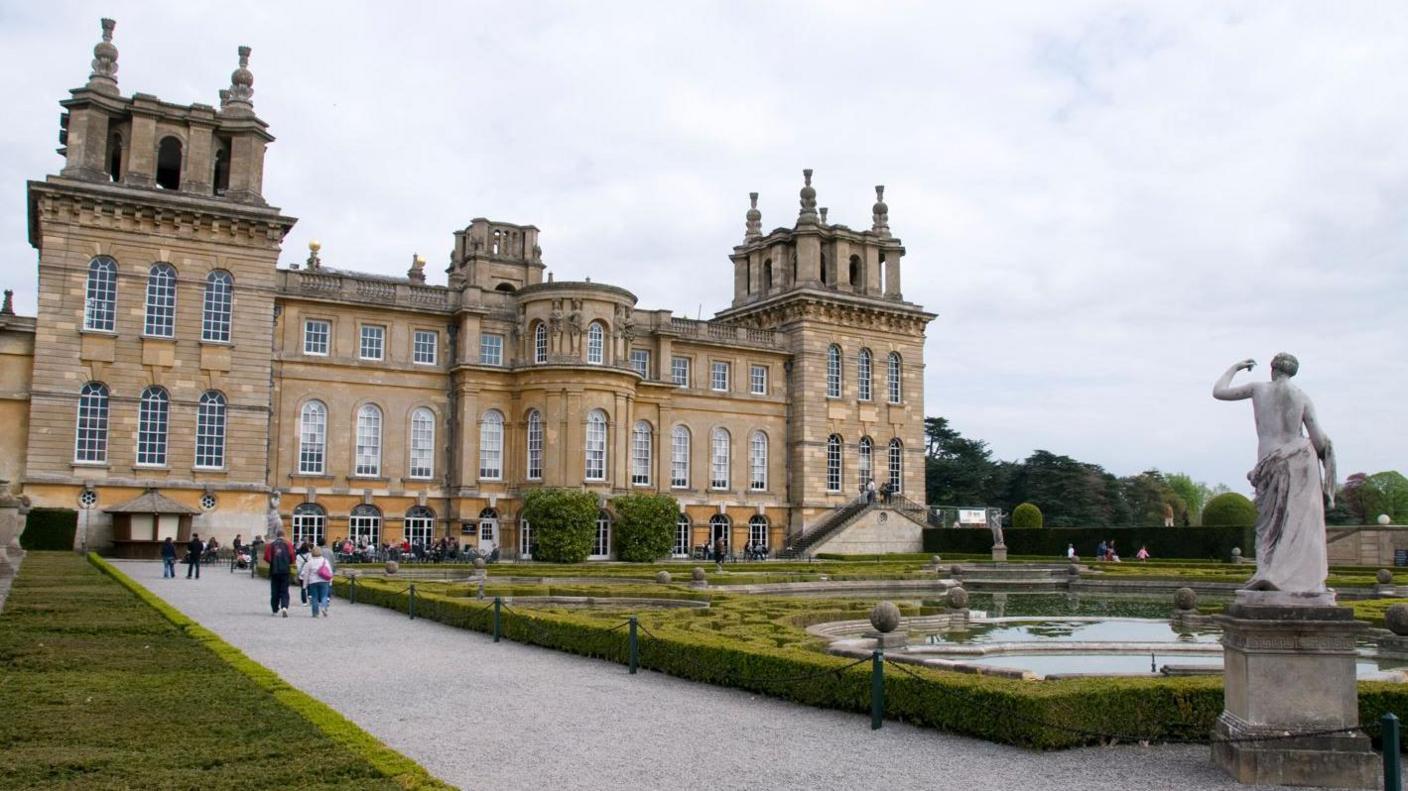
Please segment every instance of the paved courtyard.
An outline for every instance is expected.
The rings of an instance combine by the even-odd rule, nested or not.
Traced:
[[[651,789],[664,787],[727,789],[907,789],[960,788],[975,791],[1020,791],[1024,789],[1141,789],[1242,789],[1209,764],[1207,746],[1114,747],[1039,753],[890,722],[873,732],[865,715],[813,709],[739,691],[683,681],[648,671],[631,677],[623,666],[490,638],[370,606],[335,600],[331,617],[314,621],[297,601],[287,620],[269,616],[267,583],[216,566],[198,581],[162,580],[159,562],[120,562],[124,570],[192,618],[448,782],[466,789]]]

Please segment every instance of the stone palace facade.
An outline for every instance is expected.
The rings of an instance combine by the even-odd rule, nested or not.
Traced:
[[[279,268],[282,241],[296,221],[264,200],[263,154],[274,138],[255,113],[247,47],[217,108],[119,92],[112,22],[105,20],[89,80],[62,102],[60,171],[28,185],[29,239],[38,252],[38,310],[35,318],[0,313],[0,420],[0,474],[38,506],[80,509],[78,541],[90,547],[133,547],[190,529],[223,539],[263,533],[271,492],[296,537],[432,540],[447,535],[516,557],[531,553],[531,528],[518,520],[522,493],[536,486],[581,487],[600,494],[603,506],[594,557],[610,557],[610,497],[640,491],[671,493],[682,505],[677,554],[722,535],[735,546],[759,540],[775,550],[857,494],[864,480],[892,481],[906,497],[923,503],[923,351],[930,314],[901,297],[902,242],[891,234],[880,187],[867,231],[828,223],[807,170],[795,224],[764,232],[754,194],[742,241],[731,253],[734,301],[708,322],[641,307],[627,287],[547,279],[536,227],[476,218],[453,234],[446,286],[427,283],[423,259],[414,258],[405,278],[366,274],[324,264],[315,242],[305,262]],[[174,513],[129,514],[121,506],[144,497],[142,509]]]

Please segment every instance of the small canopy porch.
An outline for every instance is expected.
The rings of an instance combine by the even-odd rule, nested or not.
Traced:
[[[179,545],[189,541],[192,530],[192,517],[199,514],[199,510],[172,500],[149,488],[139,497],[103,510],[112,515],[114,555],[119,558],[138,559],[159,559],[161,545],[168,536]],[[185,555],[183,547],[177,557]]]

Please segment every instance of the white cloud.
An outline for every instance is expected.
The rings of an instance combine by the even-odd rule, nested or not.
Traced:
[[[271,5],[106,2],[68,4],[60,15],[22,5],[0,8],[0,80],[11,116],[0,129],[0,183],[11,185],[11,210],[0,214],[0,250],[21,310],[34,310],[34,276],[19,185],[56,170],[57,101],[86,78],[99,15],[116,17],[122,89],[211,104],[228,80],[237,43],[254,46],[255,106],[279,138],[269,151],[265,195],[301,221],[287,242],[284,261],[302,260],[308,239],[319,238],[332,265],[402,274],[413,251],[426,254],[437,277],[456,230],[478,215],[539,225],[547,264],[561,277],[589,277],[630,287],[646,306],[709,314],[730,300],[729,248],[741,238],[747,191],[759,190],[766,229],[793,222],[801,167],[815,167],[820,200],[835,222],[866,228],[874,184],[886,183],[892,228],[907,244],[905,295],[941,315],[929,330],[927,408],[1012,459],[1043,447],[1127,473],[1153,466],[1239,487],[1253,451],[1249,408],[1212,401],[1210,383],[1230,361],[1287,349],[1302,357],[1302,384],[1317,401],[1346,472],[1408,467],[1403,458],[1408,204],[1408,10],[1393,5],[1060,3],[1005,4],[979,12],[970,4],[437,4],[307,3]]]

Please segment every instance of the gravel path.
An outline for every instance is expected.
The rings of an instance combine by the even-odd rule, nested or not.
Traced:
[[[962,789],[966,791],[1243,789],[1210,764],[1207,746],[1115,747],[1039,753],[890,722],[871,732],[868,716],[809,708],[743,692],[684,681],[648,671],[631,677],[623,666],[490,638],[370,606],[334,600],[331,617],[314,621],[296,599],[288,620],[269,616],[267,583],[214,566],[198,581],[160,579],[160,563],[120,562],[124,570],[166,600],[296,686],[323,701],[443,779],[465,789],[642,789],[707,787],[711,789]]]

